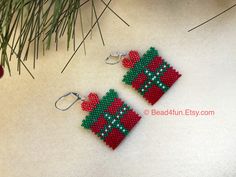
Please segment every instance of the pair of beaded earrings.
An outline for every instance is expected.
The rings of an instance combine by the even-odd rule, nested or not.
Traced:
[[[96,93],[90,93],[86,99],[81,97],[78,93],[71,92],[61,97],[56,101],[55,106],[59,109],[64,111],[70,108],[76,101],[80,100],[82,101],[81,106],[83,111],[88,111],[89,113],[82,122],[82,126],[87,129],[89,129],[94,133],[110,147],[114,150],[129,133],[132,129],[138,122],[142,117],[137,113],[128,105],[121,99],[119,98],[118,94],[114,89],[110,89],[100,100]],[[159,56],[158,52],[155,48],[151,47],[141,58],[137,51],[130,51],[127,56],[123,56],[122,64],[125,68],[129,68],[129,71],[124,75],[123,80],[124,84],[130,85],[136,90],[152,105],[156,103],[160,98],[178,79],[181,75],[161,57]],[[78,98],[68,107],[64,109],[58,108],[56,103],[61,99],[71,94]]]

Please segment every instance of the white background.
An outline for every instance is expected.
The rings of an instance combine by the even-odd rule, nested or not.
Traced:
[[[0,117],[0,177],[143,177],[236,177],[236,113],[235,104],[236,96],[235,92],[236,84],[236,8],[204,26],[188,33],[188,29],[202,22],[234,4],[234,0],[128,0],[115,0],[110,4],[112,8],[132,26],[127,27],[108,10],[100,22],[106,44],[103,48],[97,28],[93,31],[93,39],[86,41],[87,54],[85,57],[81,48],[64,73],[59,73],[71,55],[73,51],[66,52],[66,39],[61,40],[59,52],[49,51],[45,57],[41,55],[36,68],[33,72],[36,77],[33,81],[24,69],[20,77],[15,72],[11,78],[6,72],[5,77],[0,80]],[[84,129],[80,125],[87,112],[81,111],[79,103],[65,113],[55,109],[54,103],[57,98],[68,91],[79,91],[83,96],[92,91],[98,93],[101,97],[110,88],[116,89],[119,93],[120,97],[132,106],[143,118],[119,147],[114,151],[110,149],[89,131]],[[113,51],[125,51],[135,49],[143,53],[151,46],[156,47],[161,55],[178,70],[182,73],[182,77],[174,85],[154,106],[149,106],[138,93],[121,82],[126,70],[118,64],[113,66],[104,64],[104,59]],[[195,110],[214,110],[216,115],[195,117],[187,116],[148,116],[143,113],[145,109],[169,110],[167,109],[184,110],[189,108]],[[89,15],[90,4],[83,9],[86,32],[89,28]],[[100,13],[104,6],[99,2],[96,6]],[[28,66],[32,66],[32,61],[25,62]],[[12,62],[13,70],[15,66]]]

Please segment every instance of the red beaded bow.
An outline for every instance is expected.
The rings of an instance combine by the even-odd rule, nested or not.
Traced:
[[[97,94],[95,93],[91,93],[88,95],[88,99],[87,100],[82,102],[81,106],[82,110],[90,112],[94,109],[99,102],[99,98]]]
[[[140,60],[140,56],[138,52],[136,51],[130,51],[129,54],[129,58],[124,58],[122,61],[122,65],[126,68],[133,68],[136,62],[138,62]]]

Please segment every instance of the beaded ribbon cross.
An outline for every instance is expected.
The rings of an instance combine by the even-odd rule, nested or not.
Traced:
[[[132,85],[132,87],[138,91],[151,105],[155,104],[166,91],[177,81],[181,74],[177,71],[158,55],[158,51],[155,48],[151,47],[141,58],[137,51],[129,51],[129,58],[124,58],[122,62],[123,66],[130,69],[123,78],[123,82],[128,85]]]
[[[83,101],[81,105],[82,109],[89,112],[89,113],[82,122],[82,126],[87,129],[89,129],[93,132],[110,147],[114,150],[128,134],[141,118],[133,109],[122,101],[118,96],[117,92],[111,88],[103,97],[99,100],[98,96],[94,93],[89,93],[87,101]]]

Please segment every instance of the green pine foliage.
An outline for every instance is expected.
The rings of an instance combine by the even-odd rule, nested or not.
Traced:
[[[30,52],[33,51],[33,68],[35,68],[36,60],[39,56],[39,53],[42,49],[42,53],[45,54],[45,51],[50,49],[52,43],[56,43],[56,51],[58,47],[59,38],[66,36],[67,40],[67,49],[69,49],[72,42],[74,51],[74,52],[61,72],[63,72],[83,43],[84,51],[86,54],[85,41],[89,34],[92,34],[92,30],[97,24],[103,45],[105,45],[99,23],[99,20],[107,9],[111,12],[128,26],[130,25],[125,21],[112,9],[109,6],[112,0],[106,3],[104,0],[97,1],[104,5],[103,11],[99,14],[96,13],[95,0],[82,0],[84,1],[76,0],[0,0],[0,65],[8,69],[10,76],[11,72],[10,62],[12,58],[17,58],[17,70],[20,75],[22,65],[34,79],[34,77],[30,71],[24,63],[28,58]],[[91,29],[85,34],[84,34],[81,8],[88,3],[91,7],[91,18]],[[76,31],[82,34],[82,42],[77,46],[75,46],[75,41]],[[78,27],[76,26],[78,19],[80,22]]]

